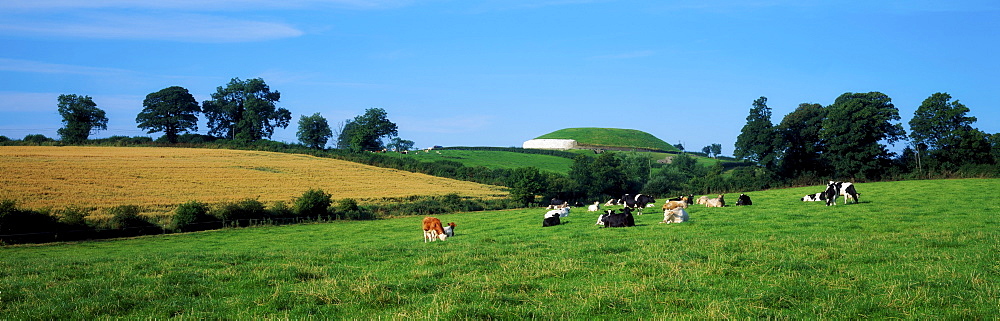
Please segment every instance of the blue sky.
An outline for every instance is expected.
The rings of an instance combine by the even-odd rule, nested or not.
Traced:
[[[122,0],[7,0],[0,2],[0,135],[16,138],[38,133],[53,137],[62,125],[55,108],[58,94],[89,95],[108,114],[110,128],[91,137],[148,135],[134,124],[146,94],[171,86],[185,86],[200,102],[233,78],[262,78],[283,96],[279,105],[293,112],[292,126],[277,130],[272,139],[294,143],[298,117],[319,112],[333,125],[375,107],[384,108],[399,127],[399,136],[425,146],[520,146],[523,141],[567,127],[608,127],[638,129],[693,150],[718,142],[729,156],[754,99],[766,95],[776,124],[802,102],[827,105],[844,92],[880,91],[892,97],[905,125],[921,102],[935,92],[947,92],[970,108],[979,128],[990,133],[1000,132],[1000,2],[989,0],[927,1],[771,1],[457,0],[214,0],[146,1]],[[202,122],[199,133],[209,131]]]

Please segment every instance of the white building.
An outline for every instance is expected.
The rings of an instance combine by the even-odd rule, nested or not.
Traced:
[[[566,150],[573,149],[577,148],[577,141],[570,139],[533,139],[523,143],[523,148],[528,149],[545,149]]]

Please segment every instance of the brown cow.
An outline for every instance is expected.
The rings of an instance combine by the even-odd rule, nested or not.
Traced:
[[[443,228],[442,224],[440,220],[434,217],[425,217],[422,222],[424,234],[424,242],[432,242],[438,239],[444,241],[448,236],[445,232]]]

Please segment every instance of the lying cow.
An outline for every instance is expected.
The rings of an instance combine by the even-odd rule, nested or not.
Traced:
[[[741,193],[739,197],[738,198],[736,205],[739,206],[745,206],[752,205],[752,202],[749,196],[746,195]]]
[[[694,201],[694,197],[693,194],[690,194],[686,196],[680,196],[668,199],[667,202],[674,201],[685,201],[688,205],[692,205]]]
[[[550,199],[550,203],[547,207],[547,209],[556,209],[566,207],[570,206],[569,205],[567,201],[559,200],[555,198]]]
[[[621,213],[615,213],[614,210],[607,210],[606,215],[602,215],[602,220],[604,227],[630,227],[635,226],[634,219],[631,213],[631,210],[627,208],[623,208]]]
[[[724,195],[720,194],[718,198],[710,199],[709,199],[705,202],[706,207],[725,207],[725,204]]]
[[[600,202],[594,202],[594,204],[588,206],[588,211],[591,212],[596,212],[600,210]]]
[[[542,227],[556,226],[561,224],[560,220],[561,210],[553,210],[546,213],[543,218],[543,223]]]
[[[547,217],[552,215],[556,215],[560,217],[566,217],[569,215],[571,207],[563,207],[561,208],[560,208],[548,211],[545,216]]]
[[[425,217],[422,222],[424,235],[424,242],[432,242],[437,240],[435,239],[439,239],[443,241],[448,237],[443,228],[440,220],[434,217]]]
[[[687,208],[689,204],[688,201],[689,199],[686,195],[679,200],[671,200],[666,202],[662,207],[663,210],[671,210],[677,208]]]
[[[707,204],[707,203],[710,198],[707,196],[701,196],[701,197],[697,199],[696,203],[700,205],[703,204]]]
[[[825,201],[826,199],[826,193],[824,192],[820,192],[818,193],[806,195],[802,197],[801,201]]]
[[[859,194],[856,190],[853,183],[847,182],[842,182],[830,181],[825,192],[827,206],[836,205],[836,198],[842,194],[844,197],[844,203],[847,204],[849,200],[853,200],[856,205],[859,201]]]
[[[664,220],[659,223],[664,223],[668,224],[673,223],[680,223],[688,221],[689,216],[685,209],[681,207],[678,207],[673,209],[667,210],[664,211]]]

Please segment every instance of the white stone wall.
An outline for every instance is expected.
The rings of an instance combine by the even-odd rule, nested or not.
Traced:
[[[570,139],[533,139],[523,143],[523,148],[530,149],[551,149],[564,150],[573,149],[577,147],[577,141]]]

